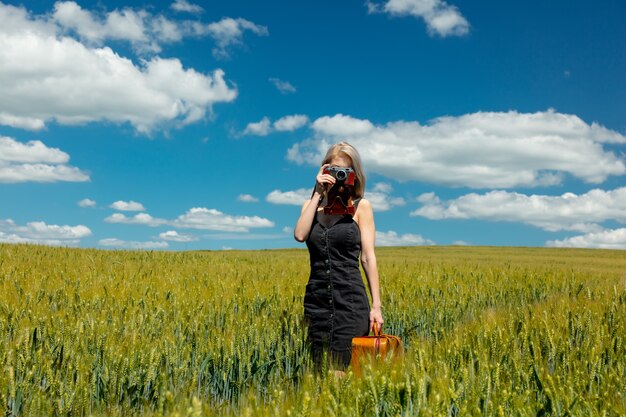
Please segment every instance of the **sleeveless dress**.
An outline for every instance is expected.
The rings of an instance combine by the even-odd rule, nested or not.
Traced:
[[[318,221],[316,213],[306,244],[309,251],[311,271],[304,298],[304,312],[308,325],[308,336],[314,363],[317,368],[321,367],[325,352],[335,368],[344,369],[349,365],[351,357],[351,343],[353,337],[362,336],[369,334],[369,302],[359,268],[359,259],[361,244],[361,237],[358,225],[349,214],[330,227],[326,227]]]

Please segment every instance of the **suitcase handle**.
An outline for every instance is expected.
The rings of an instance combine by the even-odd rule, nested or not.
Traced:
[[[379,337],[381,336],[381,328],[382,326],[379,327],[379,324],[376,322],[374,322],[373,327],[374,336]]]
[[[375,339],[375,354],[378,354],[380,350],[380,346],[381,330],[378,323],[374,322],[373,326],[373,330]]]

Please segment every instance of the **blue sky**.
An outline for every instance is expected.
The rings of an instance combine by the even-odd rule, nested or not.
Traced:
[[[24,242],[97,248],[196,249],[249,249],[301,247],[291,236],[301,205],[312,187],[321,157],[328,145],[346,139],[361,151],[368,179],[366,195],[374,205],[378,245],[476,245],[600,247],[626,249],[626,24],[626,4],[622,0],[527,2],[414,0],[285,2],[231,1],[178,1],[170,2],[0,2],[0,242]]]

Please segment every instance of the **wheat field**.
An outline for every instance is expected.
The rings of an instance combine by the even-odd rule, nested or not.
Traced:
[[[380,358],[375,368],[366,365],[362,376],[335,377],[331,370],[313,373],[306,343],[302,303],[308,272],[307,250],[185,252],[115,251],[0,244],[0,403],[6,416],[129,416],[210,416],[215,415],[284,416],[529,416],[626,415],[626,253],[622,251],[532,248],[454,247],[381,248],[377,250],[386,333],[400,335],[406,348],[404,357],[395,363]]]

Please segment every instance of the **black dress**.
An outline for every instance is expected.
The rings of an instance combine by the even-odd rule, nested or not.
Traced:
[[[367,335],[369,331],[369,302],[359,269],[359,259],[361,244],[360,229],[351,216],[347,215],[328,228],[319,222],[316,215],[306,242],[310,255],[311,272],[304,299],[304,311],[308,324],[308,336],[314,363],[319,369],[325,352],[335,368],[344,369],[349,365],[351,357],[351,342],[353,337]]]

